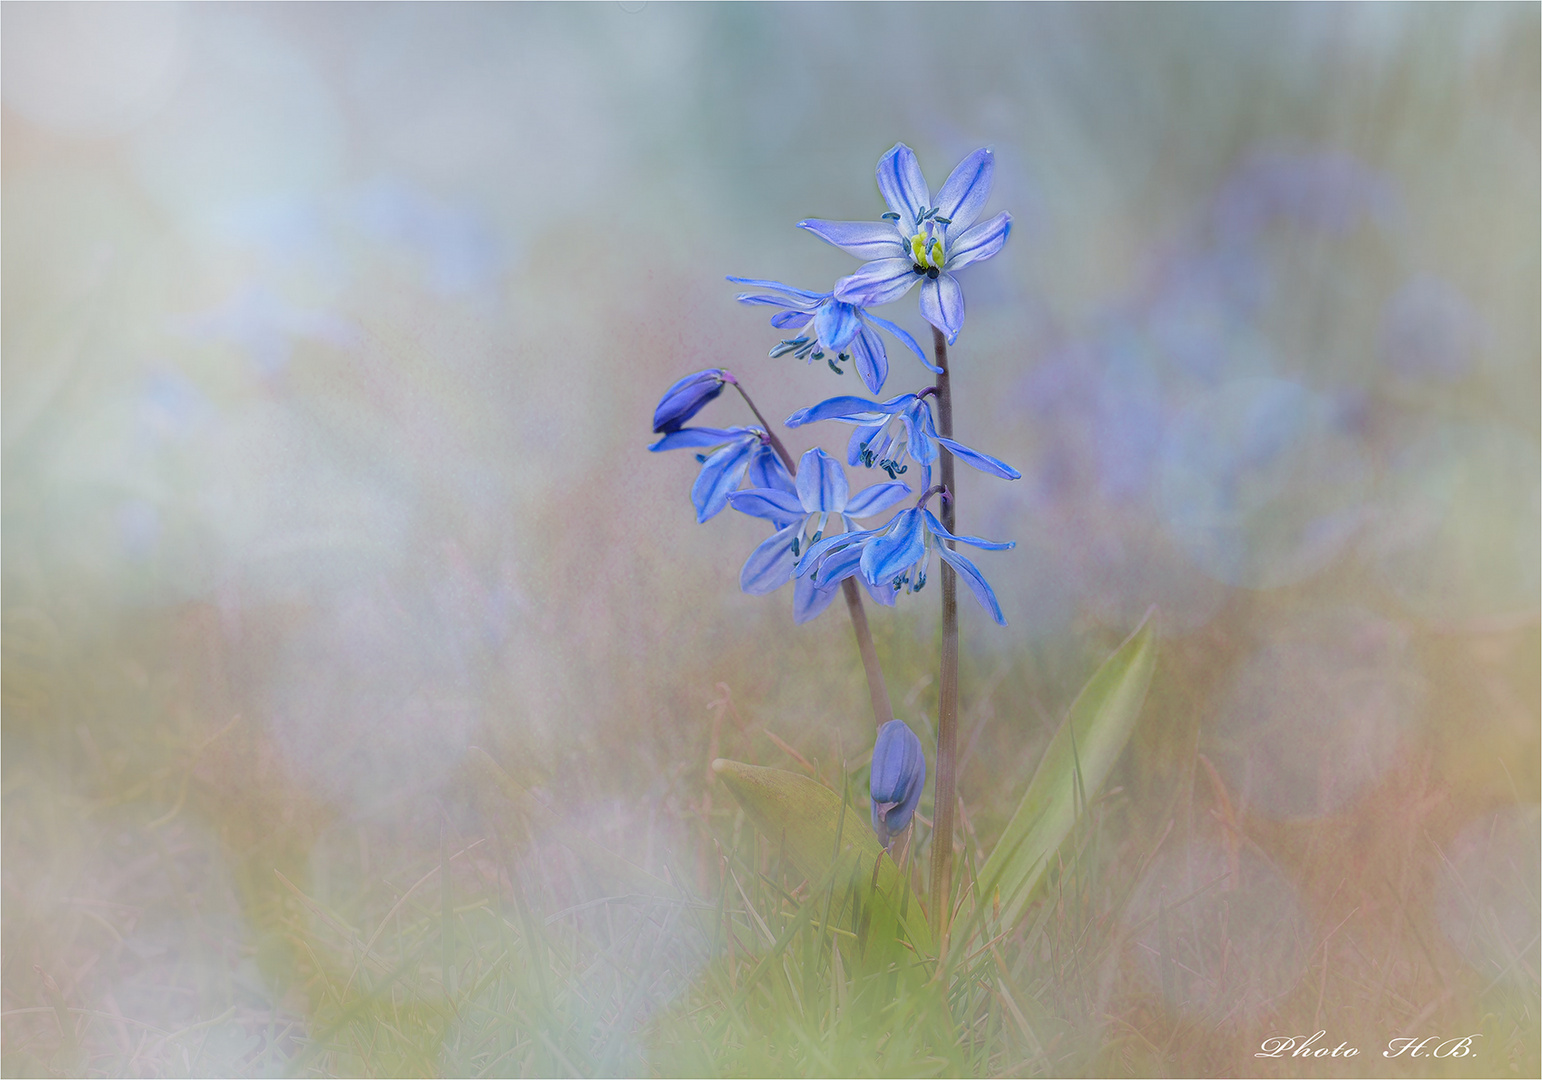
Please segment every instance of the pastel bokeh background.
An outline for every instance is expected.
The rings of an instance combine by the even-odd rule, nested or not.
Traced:
[[[986,1059],[986,1071],[1299,1075],[1251,1054],[1264,1036],[1324,1029],[1406,1075],[1534,1075],[1538,1060],[1539,636],[1539,11],[1536,5],[210,5],[5,3],[3,20],[4,1069],[7,1074],[497,1073],[512,1066],[444,1031],[405,1057],[347,1056],[303,946],[317,909],[365,930],[413,909],[404,893],[454,851],[466,893],[518,890],[472,796],[466,748],[484,746],[555,809],[521,854],[530,902],[551,919],[615,893],[563,861],[563,829],[712,894],[712,839],[738,826],[706,766],[715,755],[836,775],[872,747],[865,686],[841,607],[795,628],[790,589],[759,599],[738,592],[738,569],[765,527],[741,514],[694,522],[689,454],[648,454],[651,408],[679,375],[730,366],[773,420],[857,383],[767,352],[779,335],[722,280],[729,273],[827,289],[854,261],[792,227],[801,217],[876,217],[875,160],[897,140],[914,146],[934,187],[969,150],[992,145],[998,165],[989,211],[1011,210],[1015,229],[1003,254],[964,273],[969,319],[953,354],[959,437],[1020,467],[1021,482],[960,477],[959,528],[1019,546],[977,560],[1003,600],[1005,631],[965,601],[963,827],[988,850],[1076,688],[1155,603],[1164,633],[1157,683],[1102,813],[1112,866],[1094,970],[1025,1004],[1038,1050]],[[592,1019],[553,1020],[533,1072],[678,1072],[650,1032],[712,955],[707,943],[633,913],[650,951],[552,976],[592,1004]],[[935,602],[928,591],[872,616],[894,697],[928,746],[935,705]],[[1387,1038],[1482,1031],[1494,1056],[1435,1064],[1379,1058]],[[892,349],[891,394],[924,386],[920,365]],[[792,445],[843,451],[844,430],[797,430]],[[1166,945],[1148,915],[1196,896]],[[881,312],[926,340],[912,297]],[[749,420],[725,395],[701,419],[721,426]],[[403,975],[454,957],[402,948]],[[1149,958],[1177,950],[1185,977],[1176,985]]]

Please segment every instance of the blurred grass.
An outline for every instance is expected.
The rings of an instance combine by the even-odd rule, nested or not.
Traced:
[[[1292,824],[1249,816],[1208,767],[1191,702],[1225,625],[1168,643],[1133,745],[1050,869],[1046,886],[1018,925],[991,928],[958,953],[944,977],[885,982],[846,971],[819,916],[822,898],[707,780],[710,756],[738,756],[802,770],[761,727],[778,708],[699,681],[679,769],[657,774],[647,752],[567,771],[528,752],[503,758],[534,794],[522,803],[462,770],[400,812],[362,821],[305,793],[255,724],[202,711],[214,689],[185,671],[146,678],[133,656],[176,639],[209,670],[239,666],[205,631],[212,613],[195,605],[86,642],[23,618],[6,638],[4,1019],[6,1075],[1298,1075],[1299,1066],[1253,1058],[1264,1036],[1324,1029],[1366,1056],[1312,1063],[1324,1075],[1359,1075],[1372,1054],[1387,1075],[1530,1075],[1538,1067],[1535,938],[1502,973],[1484,974],[1457,955],[1432,911],[1454,830],[1472,814],[1536,796],[1476,782],[1468,759],[1499,752],[1528,785],[1519,744],[1458,748],[1430,730],[1350,815]],[[970,699],[960,879],[988,852],[1049,729],[1034,713],[1062,713],[1073,690],[1044,695],[1031,654],[964,683],[995,688]],[[1250,876],[1284,875],[1297,891],[1303,944],[1281,983],[1261,997],[1243,954]],[[1168,894],[1153,916],[1137,892],[1156,861],[1194,847],[1241,854],[1241,877],[1197,881],[1194,896]],[[864,790],[866,764],[813,719],[778,734],[833,789]],[[1410,1031],[1482,1035],[1480,1059],[1442,1062],[1379,1059],[1387,1039]],[[1493,655],[1489,677],[1522,696],[1532,630]],[[930,643],[889,623],[881,644],[896,673],[919,670]],[[861,715],[851,656],[828,689],[838,710]],[[608,800],[653,799],[648,814],[602,812]],[[1147,961],[1156,922],[1167,937],[1160,964]],[[750,686],[773,662],[741,656]],[[1087,675],[1103,643],[1091,642],[1073,669]],[[837,648],[845,627],[812,630]],[[1170,961],[1191,993],[1174,997]]]
[[[1539,1075],[1537,806],[1542,797],[1537,599],[1503,557],[1536,516],[1501,450],[1534,453],[1538,419],[1536,5],[986,6],[411,7],[175,7],[189,68],[168,113],[138,132],[91,139],[51,131],[6,89],[3,566],[0,762],[0,1074],[31,1075],[1304,1075],[1303,1064],[1255,1057],[1264,1037],[1324,1031],[1362,1056],[1311,1061],[1311,1075]],[[825,281],[850,263],[789,226],[806,214],[867,215],[873,158],[899,137],[918,147],[930,173],[985,142],[998,147],[997,202],[1018,221],[1012,244],[971,282],[968,344],[959,349],[960,422],[1028,476],[1007,489],[960,479],[967,530],[1021,543],[989,567],[1014,623],[1002,634],[965,610],[957,881],[968,882],[998,842],[1061,715],[1156,592],[1184,601],[1130,744],[1019,922],[969,944],[938,979],[875,981],[840,964],[818,895],[751,826],[709,771],[717,756],[805,772],[861,801],[872,738],[861,671],[839,611],[795,629],[788,596],[741,596],[737,561],[764,533],[730,514],[699,528],[684,497],[696,464],[643,450],[653,395],[690,367],[730,363],[774,419],[831,391],[826,371],[764,362],[764,314],[732,305],[725,272]],[[1310,579],[1263,592],[1223,588],[1171,550],[1145,445],[1123,429],[1188,408],[1207,383],[1265,371],[1321,394],[1388,489],[1428,495],[1391,532],[1446,510],[1451,534],[1410,573],[1358,538]],[[1314,817],[1280,819],[1253,804],[1220,709],[1260,642],[1300,611],[1348,603],[1408,634],[1394,674],[1423,682],[1365,783]],[[1260,313],[1233,326],[1223,286],[1184,284],[1185,258],[1224,254],[1208,215],[1257,149],[1362,165],[1401,196],[1397,219],[1330,236],[1286,217],[1268,225]],[[872,619],[899,713],[933,743],[936,628],[927,597]],[[1413,277],[1442,281],[1460,317],[1401,329],[1437,355],[1388,353],[1388,320]],[[1399,447],[1453,422],[1496,430],[1496,447],[1400,478]],[[1476,1058],[1382,1059],[1389,1037],[1474,1034]],[[1323,675],[1321,701],[1377,712],[1383,684],[1350,665]],[[481,745],[535,802],[488,789],[463,756]],[[1265,170],[1254,183],[1331,217],[1335,184],[1299,190]],[[336,121],[319,174],[300,184],[310,115]],[[1103,489],[1122,452],[1145,470],[1140,491]],[[274,177],[199,171],[222,160],[274,162]],[[187,110],[211,92],[257,124]],[[910,866],[924,865],[932,807],[923,801]],[[1217,343],[1215,372],[1173,351]],[[1478,614],[1448,609],[1431,565]],[[1130,372],[1147,411],[1117,409]],[[384,199],[401,235],[368,219]]]

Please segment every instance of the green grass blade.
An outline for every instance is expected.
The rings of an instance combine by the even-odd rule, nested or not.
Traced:
[[[885,854],[865,821],[831,790],[800,774],[719,759],[712,767],[744,809],[748,818],[765,836],[784,843],[787,857],[810,882],[824,881],[832,866],[832,855],[840,854],[836,861],[853,860],[849,869],[844,866],[840,879],[852,881],[860,905],[903,929],[903,934],[921,957],[934,956],[932,937],[919,905],[908,902],[909,887],[893,860]]]
[[[1048,861],[1074,826],[1079,807],[1098,792],[1125,745],[1140,713],[1155,665],[1157,635],[1153,613],[1149,613],[1140,626],[1098,670],[1082,690],[1049,745],[1017,809],[979,875],[982,888],[978,903],[988,910],[999,893],[1004,926],[1019,918]]]

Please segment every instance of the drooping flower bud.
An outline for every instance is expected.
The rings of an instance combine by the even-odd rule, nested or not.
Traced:
[[[653,420],[653,432],[663,434],[672,433],[693,417],[701,408],[720,394],[723,386],[728,380],[726,371],[722,369],[708,369],[685,377],[675,383],[666,391],[656,409]]]
[[[872,758],[870,785],[872,804],[872,825],[881,844],[888,850],[894,837],[907,827],[919,802],[926,776],[926,764],[920,740],[903,721],[896,719],[884,724],[879,730]]]

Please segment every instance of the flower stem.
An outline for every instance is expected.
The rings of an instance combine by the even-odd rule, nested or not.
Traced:
[[[892,705],[870,632],[863,602],[854,577],[847,577],[842,583],[843,594],[846,602],[866,674],[875,721],[879,728],[894,718]]]
[[[945,562],[941,566],[942,615],[943,635],[940,667],[939,703],[930,888],[932,915],[941,946],[945,949],[951,910],[952,844],[956,777],[955,747],[958,710],[958,654],[957,579],[952,566]],[[942,370],[936,379],[938,433],[945,438],[953,438],[952,405],[946,339],[942,331],[933,328],[935,363]],[[940,449],[940,482],[950,494],[956,492],[953,456],[945,447]],[[955,532],[956,496],[941,501],[941,522],[948,532]]]
[[[790,476],[796,477],[797,466],[786,448],[737,379],[735,377],[733,384],[766,433],[769,443],[786,468]]]
[[[891,700],[876,652],[861,596],[854,578],[848,577],[841,584],[865,672],[876,725],[880,727],[894,718]],[[736,378],[733,384],[766,433],[770,444],[788,471],[789,475],[796,476],[797,466],[784,445]]]

